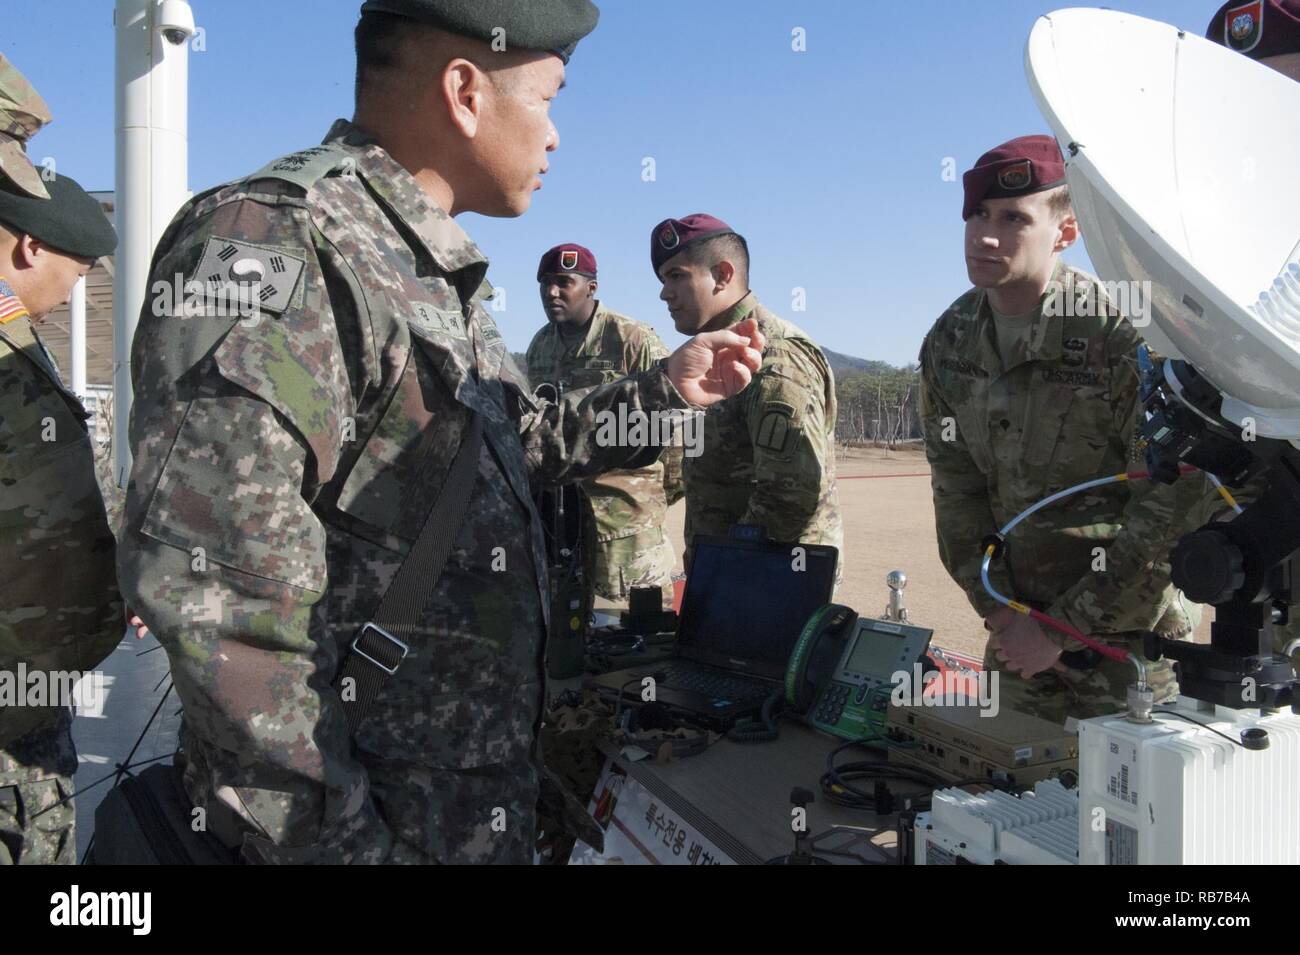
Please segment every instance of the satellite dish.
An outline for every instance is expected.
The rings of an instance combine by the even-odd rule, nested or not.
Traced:
[[[1147,341],[1167,358],[1184,358],[1223,393],[1222,416],[1241,425],[1249,417],[1259,436],[1300,440],[1300,83],[1231,50],[1164,23],[1110,10],[1073,8],[1039,17],[1026,46],[1026,71],[1034,97],[1062,146],[1072,198],[1089,255],[1103,281],[1150,283],[1149,324],[1134,319]]]

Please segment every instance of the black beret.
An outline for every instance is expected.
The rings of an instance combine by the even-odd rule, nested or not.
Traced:
[[[50,199],[34,198],[13,188],[0,188],[0,222],[12,231],[29,235],[64,253],[85,258],[97,258],[113,253],[117,244],[116,233],[99,203],[74,180],[66,176],[58,175],[45,182]]]
[[[589,0],[531,0],[525,3],[518,0],[366,0],[361,9],[362,14],[370,12],[393,14],[433,25],[454,33],[489,42],[497,38],[495,31],[503,31],[507,49],[523,49],[553,52],[567,63],[579,40],[594,30],[599,17],[599,9]]]

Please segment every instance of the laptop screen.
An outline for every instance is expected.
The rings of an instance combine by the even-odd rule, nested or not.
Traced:
[[[728,538],[700,536],[694,540],[692,560],[681,607],[677,652],[701,662],[776,679],[783,677],[788,659],[805,624],[816,610],[831,601],[837,552],[832,546],[798,545],[803,551],[802,561],[792,552],[795,545],[751,542]]]

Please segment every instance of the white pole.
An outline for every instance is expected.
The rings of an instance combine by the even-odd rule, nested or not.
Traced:
[[[141,308],[145,305],[148,272],[154,247],[179,206],[188,198],[187,172],[188,166],[188,38],[195,33],[192,9],[184,0],[117,0],[115,15],[116,49],[116,203],[119,240],[114,283],[114,425],[113,444],[117,484],[125,488],[130,472],[129,422],[131,405],[130,350]]]
[[[87,391],[86,348],[86,279],[82,276],[73,288],[69,305],[70,317],[69,335],[70,339],[70,366],[72,391],[81,399],[85,399]]]

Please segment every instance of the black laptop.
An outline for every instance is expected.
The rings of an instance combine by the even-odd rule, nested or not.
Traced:
[[[642,703],[642,678],[661,673],[655,685],[655,700],[682,715],[721,729],[742,718],[757,714],[767,696],[782,689],[787,662],[804,625],[816,610],[831,601],[838,550],[832,546],[765,542],[724,537],[698,536],[694,542],[692,562],[683,597],[673,659],[596,677],[598,691],[616,697],[621,690],[628,702]]]

